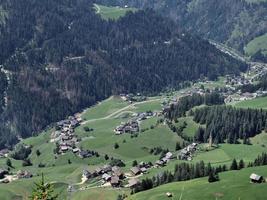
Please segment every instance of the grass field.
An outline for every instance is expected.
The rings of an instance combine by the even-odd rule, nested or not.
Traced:
[[[250,100],[242,101],[235,104],[234,106],[241,108],[253,108],[258,109],[262,108],[263,109],[267,109],[267,97],[261,97],[259,98],[258,98]]]
[[[161,186],[154,189],[139,193],[126,199],[131,200],[162,200],[166,199],[179,200],[215,200],[219,199],[226,200],[266,200],[266,195],[267,185],[266,183],[260,184],[254,184],[250,183],[249,177],[251,173],[256,173],[267,177],[267,166],[261,166],[263,167],[247,168],[239,171],[235,171],[225,172],[220,174],[220,181],[213,183],[208,183],[207,177],[183,182],[172,183]],[[173,198],[168,198],[165,194],[166,192],[170,192],[173,194]]]
[[[128,103],[122,100],[120,97],[113,96],[109,98],[88,109],[82,114],[82,118],[85,120],[96,119],[105,117],[110,114],[111,114],[120,109],[121,109],[129,104]]]
[[[107,20],[110,19],[116,20],[121,17],[122,17],[129,11],[134,11],[138,10],[134,8],[130,8],[114,7],[109,7],[97,4],[94,4],[95,6],[96,13],[99,13],[103,19]]]
[[[194,122],[192,117],[182,117],[178,119],[178,123],[176,123],[176,125],[177,127],[182,126],[185,121],[187,125],[186,127],[183,131],[183,135],[184,134],[189,137],[194,137],[195,134],[200,125],[195,122]]]
[[[259,50],[263,50],[262,51],[266,56],[267,54],[267,33],[254,39],[248,43],[244,49],[245,53],[250,56],[254,54]]]
[[[259,145],[265,147],[263,146],[267,146],[267,133],[265,132],[260,133],[262,134],[257,135],[254,137],[250,139],[251,143],[255,145]]]

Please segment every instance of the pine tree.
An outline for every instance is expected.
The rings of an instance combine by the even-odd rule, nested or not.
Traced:
[[[210,172],[209,175],[208,182],[210,183],[218,181],[219,179],[217,174],[215,175],[214,176],[214,172]]]
[[[49,183],[45,183],[43,174],[42,173],[42,178],[40,183],[35,183],[35,188],[34,188],[31,196],[30,197],[31,200],[54,200],[58,199],[58,195],[56,194],[57,195],[52,194],[54,193],[53,185]]]
[[[245,164],[242,158],[239,163],[239,167],[237,168],[241,169],[245,167]]]
[[[119,147],[118,143],[115,143],[114,145],[114,149],[118,149]]]
[[[231,165],[230,170],[238,170],[238,167],[236,159],[234,159]]]
[[[181,148],[181,146],[179,142],[176,142],[176,151],[180,150]]]
[[[38,148],[36,151],[36,155],[39,157],[41,154],[40,150]]]
[[[13,167],[12,164],[11,160],[9,158],[6,160],[6,164],[7,166],[12,168]]]

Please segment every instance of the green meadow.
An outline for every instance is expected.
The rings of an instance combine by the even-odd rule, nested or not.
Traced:
[[[115,7],[110,7],[102,5],[96,4],[94,4],[95,6],[96,13],[99,13],[103,19],[107,20],[110,19],[115,20],[119,19],[119,18],[124,16],[126,13],[130,11],[134,12],[138,9],[132,8],[125,8],[117,6]]]
[[[241,108],[251,108],[258,109],[262,108],[263,109],[267,109],[267,95],[266,97],[262,97],[250,100],[242,101],[235,104],[234,106]]]
[[[245,53],[250,56],[256,53],[257,51],[262,50],[262,51],[266,56],[267,54],[267,33],[265,33],[265,34],[255,38],[247,44],[245,48],[244,49]],[[265,1],[267,0],[263,0],[261,1]]]
[[[207,177],[181,182],[177,182],[168,184],[143,192],[141,192],[127,198],[127,200],[163,200],[167,199],[178,200],[215,200],[219,199],[226,200],[265,200],[267,196],[265,196],[267,188],[267,183],[259,184],[254,184],[250,183],[249,177],[251,173],[256,173],[261,175],[267,177],[267,166],[261,166],[263,167],[248,168],[237,171],[232,171],[220,173],[220,181],[213,183],[208,183]],[[173,194],[173,198],[168,198],[166,195],[167,191]]]

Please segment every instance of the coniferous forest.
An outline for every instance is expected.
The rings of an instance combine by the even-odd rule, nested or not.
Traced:
[[[198,130],[195,137],[197,141],[204,142],[208,141],[209,136],[211,135],[215,143],[221,143],[226,142],[234,144],[240,142],[237,140],[242,139],[244,144],[249,144],[249,138],[254,136],[260,133],[267,128],[267,113],[265,110],[249,109],[242,109],[234,108],[230,106],[212,106],[210,107],[206,107],[195,110],[193,115],[196,122],[202,124],[206,125],[206,129],[200,128]]]
[[[118,94],[122,92],[139,92],[152,94],[170,87],[178,87],[183,81],[194,80],[204,76],[215,80],[219,75],[228,74],[236,74],[247,69],[247,65],[221,52],[207,42],[182,30],[175,22],[160,16],[151,10],[139,11],[134,13],[130,12],[124,17],[116,21],[104,20],[96,14],[91,0],[42,0],[1,0],[0,47],[1,52],[0,63],[2,68],[0,76],[0,102],[1,106],[0,137],[0,148],[14,144],[17,140],[17,135],[24,138],[36,134],[51,123],[64,118],[113,94]]]

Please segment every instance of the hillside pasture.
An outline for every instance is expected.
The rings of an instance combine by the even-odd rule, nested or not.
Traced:
[[[130,11],[134,12],[138,9],[132,8],[125,8],[117,6],[115,7],[110,7],[102,5],[96,4],[94,4],[94,8],[95,8],[97,14],[100,14],[103,19],[108,20],[110,19],[115,20],[119,19],[119,18],[124,16],[126,13]]]
[[[267,55],[267,33],[265,33],[265,34],[255,38],[246,45],[244,49],[245,53],[250,56],[256,53],[257,51],[262,50],[262,53],[266,55]],[[264,1],[266,2],[266,0],[261,0]]]
[[[239,108],[247,108],[262,109],[260,108],[265,109],[267,109],[267,96],[265,97],[260,97],[255,99],[242,101],[235,104],[234,106],[238,107]]]
[[[238,200],[236,199],[248,200],[255,199],[259,200],[263,200],[267,197],[264,195],[267,189],[267,183],[259,184],[254,184],[250,183],[249,177],[251,173],[256,173],[261,175],[267,177],[267,166],[260,166],[262,167],[248,168],[238,171],[232,171],[221,173],[219,174],[220,180],[221,181],[213,183],[208,183],[207,177],[181,182],[177,182],[168,184],[146,191],[138,193],[135,195],[131,196],[126,200],[166,200],[171,198],[166,197],[166,192],[170,192],[174,195],[171,199],[180,200],[184,199],[191,200],[212,200],[216,199],[229,200]]]

